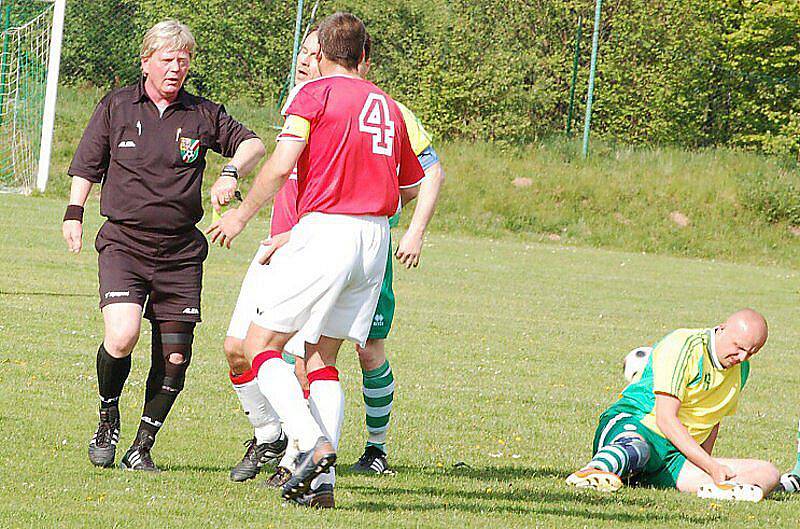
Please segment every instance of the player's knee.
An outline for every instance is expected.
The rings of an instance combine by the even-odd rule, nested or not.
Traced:
[[[139,335],[138,328],[126,327],[120,327],[107,330],[104,337],[104,345],[109,354],[114,357],[123,357],[129,355],[137,343]]]
[[[773,487],[779,483],[780,479],[781,473],[777,466],[770,462],[766,461],[757,461],[758,465],[757,470],[763,478],[765,482],[771,483]]]
[[[629,470],[630,474],[634,474],[643,470],[650,458],[650,445],[642,436],[634,432],[628,432],[615,439],[612,444],[624,450],[628,458],[629,464]]]
[[[163,381],[163,385],[162,389],[171,393],[179,393],[184,387],[186,375],[192,355],[183,353],[176,353],[174,352],[169,354],[165,367],[165,375]]]
[[[371,370],[380,367],[386,361],[384,345],[384,340],[376,339],[368,339],[363,348],[358,344],[356,344],[356,350],[358,354],[361,367],[365,370]]]
[[[183,390],[186,372],[191,362],[194,324],[182,322],[159,322],[159,331],[163,355],[165,362],[165,375],[162,389],[168,392],[177,393]]]
[[[186,358],[183,353],[171,353],[168,358],[168,360],[171,364],[176,365],[181,365],[185,363],[186,362]]]
[[[250,365],[244,353],[243,346],[243,340],[231,337],[226,337],[223,346],[224,351],[230,370],[236,374],[241,374],[250,369]]]
[[[186,345],[183,347],[177,347],[165,348],[164,353],[165,360],[167,361],[167,367],[180,368],[187,369],[191,360],[191,345]]]

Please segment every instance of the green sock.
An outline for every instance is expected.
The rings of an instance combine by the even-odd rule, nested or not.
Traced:
[[[385,445],[386,435],[388,429],[394,394],[394,381],[391,369],[387,360],[383,365],[376,369],[368,371],[362,371],[362,388],[366,411],[366,424],[369,436],[368,437],[367,446],[374,446],[386,453]]]
[[[294,366],[296,362],[296,358],[294,355],[284,352],[282,354],[282,358],[285,362]]]
[[[627,452],[622,448],[612,444],[602,448],[595,454],[590,462],[587,466],[615,474],[619,476],[623,476],[627,473],[629,464],[629,458]]]

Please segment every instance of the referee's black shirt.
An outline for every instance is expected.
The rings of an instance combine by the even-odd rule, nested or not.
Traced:
[[[142,78],[139,83],[111,91],[98,104],[85,130],[69,168],[69,175],[81,177],[95,183],[102,182],[101,214],[116,223],[135,228],[168,233],[188,230],[200,221],[203,213],[201,183],[208,148],[226,157],[232,157],[242,141],[258,136],[227,114],[224,106],[201,97],[192,95],[181,89],[177,98],[159,116],[159,110],[146,94]]]

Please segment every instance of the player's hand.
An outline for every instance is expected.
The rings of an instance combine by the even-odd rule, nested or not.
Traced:
[[[423,245],[424,233],[409,229],[402,237],[395,252],[395,256],[407,269],[418,266]]]
[[[222,214],[220,219],[214,222],[205,232],[209,237],[212,244],[216,244],[230,248],[232,240],[239,235],[246,225],[246,222],[240,217],[238,209],[231,209]]]
[[[65,240],[67,242],[68,250],[73,253],[79,253],[82,248],[82,223],[77,220],[65,220],[62,225],[62,233]]]
[[[218,212],[220,212],[221,207],[229,204],[236,194],[238,186],[238,180],[232,176],[226,176],[224,172],[215,182],[212,186],[210,191],[212,207]]]
[[[727,466],[722,464],[716,463],[709,474],[716,484],[719,484],[726,481],[730,480],[736,476],[735,472]]]
[[[288,231],[269,238],[261,242],[262,246],[266,247],[259,259],[259,263],[263,265],[268,265],[275,252],[275,251],[289,242],[291,232]]]

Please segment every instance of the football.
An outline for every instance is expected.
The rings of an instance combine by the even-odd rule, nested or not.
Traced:
[[[652,351],[652,347],[638,347],[626,354],[623,363],[623,371],[626,381],[631,382],[639,378],[647,365],[650,355]]]

